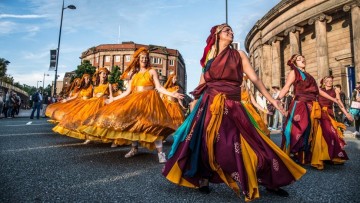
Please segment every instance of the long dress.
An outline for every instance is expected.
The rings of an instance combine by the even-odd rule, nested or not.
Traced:
[[[79,139],[87,139],[84,134],[80,132],[78,128],[82,125],[83,121],[92,115],[96,113],[98,109],[105,105],[105,100],[109,94],[108,87],[108,83],[98,85],[94,88],[93,93],[94,97],[90,98],[79,104],[73,107],[69,113],[67,113],[59,124],[53,128],[53,131],[67,136]]]
[[[46,109],[45,115],[50,118],[49,122],[53,123],[57,123],[59,120],[55,118],[55,112],[59,110],[68,109],[68,107],[73,105],[74,100],[72,100],[64,103],[62,102],[57,102],[49,105]],[[81,89],[74,89],[74,90],[70,92],[69,97],[71,97],[77,94],[80,90]]]
[[[64,116],[68,113],[76,111],[78,108],[79,110],[78,106],[82,106],[86,104],[87,99],[91,98],[92,96],[93,87],[94,86],[90,85],[86,88],[81,89],[77,97],[77,98],[67,102],[64,102],[68,105],[63,105],[62,107],[57,109],[53,112],[52,119],[58,122],[63,120]]]
[[[167,136],[174,132],[175,128],[171,118],[166,109],[158,93],[154,88],[154,83],[148,69],[145,73],[137,73],[133,76],[132,81],[131,93],[125,97],[117,100],[101,108],[97,113],[86,120],[81,128],[82,133],[86,134],[89,140],[100,140],[104,142],[113,142],[118,145],[128,145],[132,143],[132,141],[138,141],[140,145],[151,150],[155,148],[154,142],[157,140],[163,140],[167,138]]]
[[[270,136],[270,132],[259,114],[256,110],[251,102],[251,99],[248,90],[241,90],[241,102],[243,105],[250,119],[254,126],[260,129],[265,135]]]
[[[300,178],[306,171],[294,162],[259,129],[254,126],[240,100],[240,86],[242,82],[243,72],[240,54],[235,49],[227,48],[216,57],[206,64],[204,78],[206,82],[196,88],[193,94],[198,100],[192,112],[174,134],[174,142],[167,162],[163,170],[163,175],[170,181],[179,185],[195,188],[199,187],[199,179],[206,178],[215,183],[225,183],[238,194],[242,191],[246,200],[251,200],[259,197],[258,183],[270,188],[276,188],[287,185]]]
[[[185,117],[184,113],[177,99],[170,96],[165,95],[164,94],[162,98],[166,108],[172,119],[176,129],[178,127],[184,122]],[[166,91],[173,92],[178,91],[179,87],[178,86],[174,86],[166,89],[168,90]]]
[[[323,160],[331,160],[335,164],[341,164],[348,160],[348,157],[344,149],[346,143],[343,136],[343,131],[347,127],[342,123],[337,122],[334,118],[333,106],[333,102],[319,95],[319,103],[322,109],[321,115],[320,124],[322,135],[320,139],[322,143],[318,146],[321,146],[321,152],[319,155],[321,157],[318,168],[323,168]],[[323,91],[334,98],[336,98],[336,94],[334,88],[327,90],[324,87]]]

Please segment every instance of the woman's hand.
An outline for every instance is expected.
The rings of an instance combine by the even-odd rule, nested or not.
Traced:
[[[183,99],[184,98],[184,94],[179,93],[176,91],[177,92],[173,92],[171,96],[178,99]]]
[[[351,113],[350,115],[347,111],[345,115],[349,121],[353,122],[354,120],[354,119],[351,115]]]
[[[105,103],[108,104],[112,103],[114,101],[113,97],[109,97],[111,98],[105,100]]]
[[[63,103],[67,102],[67,99],[63,99],[62,101],[61,99],[61,103]]]
[[[282,104],[283,103],[279,100],[277,100],[273,99],[271,102],[274,107],[279,110],[282,115],[285,115],[286,113],[286,112],[283,107]]]

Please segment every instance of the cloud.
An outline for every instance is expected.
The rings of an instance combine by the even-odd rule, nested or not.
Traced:
[[[8,21],[2,21],[4,22],[0,22],[0,34],[7,34],[12,32],[12,31],[16,29],[16,23]]]
[[[44,18],[47,16],[45,15],[41,15],[27,14],[23,15],[7,14],[0,14],[0,19],[3,18],[9,18],[24,19],[31,19],[40,18]]]

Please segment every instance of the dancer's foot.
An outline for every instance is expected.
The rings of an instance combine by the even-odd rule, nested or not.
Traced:
[[[273,189],[269,188],[266,188],[267,191],[271,193],[275,194],[282,197],[287,197],[289,196],[288,192],[280,188]]]
[[[131,148],[131,149],[127,154],[126,153],[124,157],[127,158],[133,157],[134,156],[138,153],[138,149],[136,148]]]
[[[209,180],[207,179],[204,179],[200,180],[200,185],[199,190],[201,193],[208,194],[210,193],[209,182]]]
[[[158,155],[159,163],[166,163],[167,162],[165,153],[163,152],[159,152]]]

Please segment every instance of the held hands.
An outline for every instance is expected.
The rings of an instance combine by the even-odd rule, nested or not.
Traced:
[[[354,120],[354,119],[351,115],[351,113],[350,115],[347,111],[345,115],[349,121],[353,122]]]
[[[282,102],[279,100],[273,100],[272,104],[273,104],[275,108],[279,110],[282,115],[286,116],[287,114],[287,113],[284,108],[283,109]]]
[[[178,99],[183,99],[184,98],[184,94],[179,93],[176,91],[177,92],[173,92],[171,96]]]

